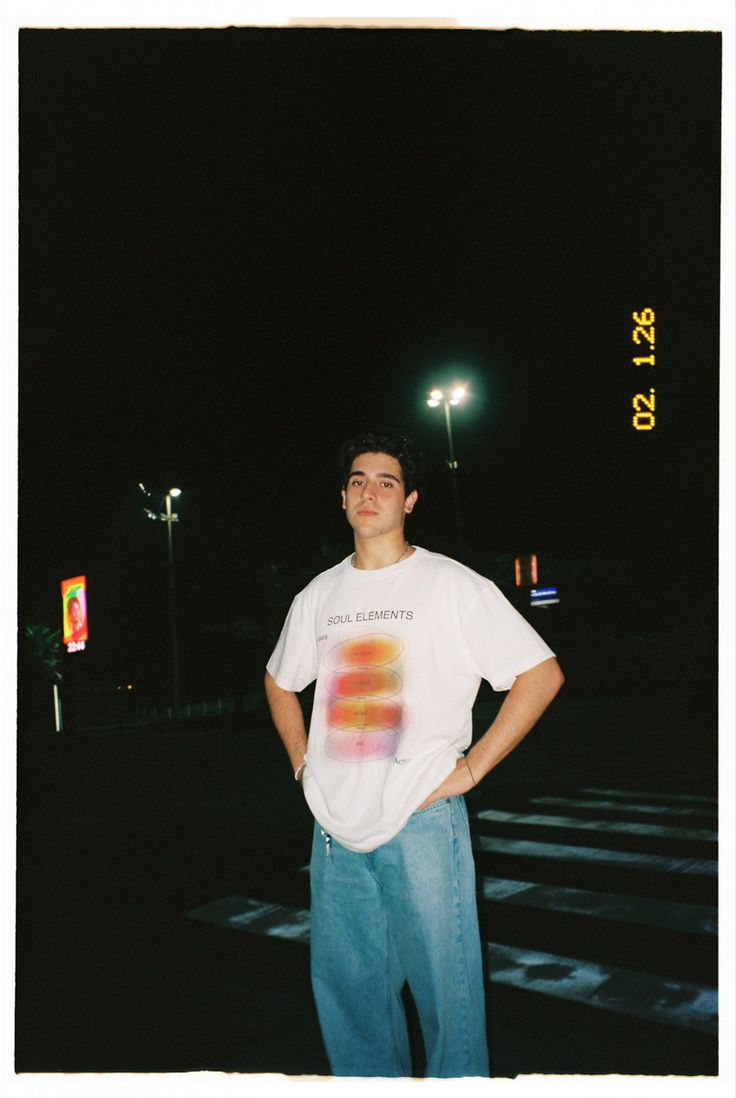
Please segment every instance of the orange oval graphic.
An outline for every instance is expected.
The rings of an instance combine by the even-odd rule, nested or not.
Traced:
[[[403,643],[399,638],[392,635],[375,633],[353,638],[338,645],[329,652],[325,659],[326,666],[332,670],[355,667],[375,667],[390,664],[397,660],[403,651]]]
[[[364,667],[353,670],[346,670],[335,672],[326,680],[326,689],[334,697],[342,698],[372,696],[388,697],[397,693],[401,684],[399,676],[393,671],[384,667]]]
[[[402,716],[402,706],[396,701],[380,699],[335,699],[327,706],[328,723],[333,727],[353,731],[374,731],[380,729],[398,729]]]

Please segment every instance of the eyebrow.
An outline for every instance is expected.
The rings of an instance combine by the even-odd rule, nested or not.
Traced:
[[[377,479],[390,479],[396,482],[397,484],[401,484],[400,478],[391,473],[385,472],[376,473],[375,475]],[[355,476],[366,476],[367,474],[361,470],[351,470],[348,476],[348,480]]]

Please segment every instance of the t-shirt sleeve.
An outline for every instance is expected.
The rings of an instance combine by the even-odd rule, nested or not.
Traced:
[[[294,598],[275,648],[267,664],[267,669],[276,682],[282,689],[297,692],[305,688],[316,678],[318,669],[314,623],[308,611],[308,600],[303,590]]]
[[[464,633],[471,660],[478,674],[487,680],[496,691],[509,690],[517,676],[549,658],[555,654],[527,621],[511,604],[492,581],[486,580],[466,617]]]

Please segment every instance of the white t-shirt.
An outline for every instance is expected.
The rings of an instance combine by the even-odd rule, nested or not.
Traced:
[[[299,692],[316,679],[303,788],[308,805],[321,826],[346,848],[369,852],[394,837],[423,800],[446,778],[472,740],[472,708],[482,677],[496,690],[508,690],[518,675],[554,655],[551,650],[492,582],[451,558],[419,548],[401,563],[375,570],[353,569],[350,557],[314,578],[294,599],[267,669],[281,689]]]

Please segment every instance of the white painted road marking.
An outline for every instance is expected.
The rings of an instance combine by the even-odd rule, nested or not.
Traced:
[[[648,974],[540,952],[487,944],[486,948],[492,985],[496,982],[600,1008],[628,1014],[648,1021],[663,1022],[708,1032],[717,1032],[717,993],[715,989],[683,981],[672,981]]]
[[[711,987],[559,955],[486,942],[491,987],[502,984],[654,1022],[717,1033],[717,990]],[[676,902],[638,895],[624,895],[525,881],[480,877],[481,892],[486,901],[568,913],[675,932],[715,935],[718,909],[705,905]],[[717,860],[667,856],[562,844],[474,835],[473,847],[486,852],[554,861],[583,862],[677,875],[716,876]],[[230,895],[187,913],[187,917],[222,927],[307,944],[310,937],[310,911]],[[610,798],[602,800],[537,797],[532,804],[612,811],[617,816],[625,812],[709,817],[718,814],[709,809],[715,799],[684,795],[639,793],[600,789],[582,789],[584,796]],[[653,838],[716,841],[718,834],[708,829],[664,825],[490,810],[478,812],[477,818],[488,823],[512,823],[532,827],[556,827],[637,835],[644,841]],[[640,803],[647,800],[667,801],[658,805]]]
[[[306,909],[297,909],[236,896],[228,896],[186,913],[186,917],[196,919],[223,927],[308,943],[310,936],[310,912]]]
[[[595,788],[588,787],[581,790],[582,794],[610,796],[622,798],[661,800],[686,803],[698,803],[708,805],[717,805],[717,798],[712,796],[689,794],[631,791]]]
[[[480,835],[473,838],[473,846],[484,852],[536,858],[605,864],[657,872],[710,876],[717,875],[718,861],[637,853],[522,840],[514,840]]]
[[[673,981],[652,975],[551,954],[486,943],[491,985],[502,984],[652,1021],[712,1032],[717,1031],[717,993],[714,989],[683,981]],[[309,939],[309,912],[247,898],[230,896],[187,913],[187,917],[236,930],[307,943]]]
[[[653,899],[641,896],[613,894],[566,887],[487,877],[482,877],[480,881],[481,893],[484,899],[489,901],[608,919],[613,921],[689,933],[712,935],[717,933],[717,907]]]
[[[509,812],[491,809],[477,812],[474,818],[491,822],[522,824],[545,827],[550,826],[559,828],[614,832],[654,838],[677,838],[689,840],[716,842],[718,837],[717,832],[702,828],[684,828],[655,824],[632,823],[624,821],[596,820],[549,815]]]
[[[551,796],[542,796],[529,799],[532,804],[573,808],[602,810],[623,813],[710,817],[717,817],[717,811],[710,808],[680,807],[673,808],[668,805],[627,804],[608,800],[597,800],[579,799]]]

